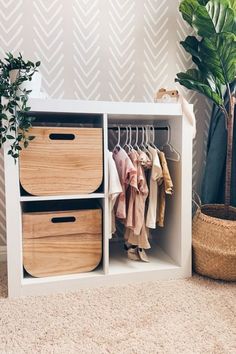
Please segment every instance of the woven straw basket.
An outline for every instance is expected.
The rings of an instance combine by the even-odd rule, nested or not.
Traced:
[[[193,264],[196,272],[211,278],[232,281],[236,281],[236,208],[230,206],[230,220],[224,219],[224,205],[214,204],[205,205],[199,206],[193,220]]]

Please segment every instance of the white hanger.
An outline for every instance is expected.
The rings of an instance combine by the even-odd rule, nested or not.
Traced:
[[[170,140],[170,128],[171,127],[167,126],[167,141],[162,147],[163,150],[164,148],[165,155],[167,159],[172,161],[179,162],[180,160],[180,155],[175,148],[171,145]]]
[[[144,146],[147,148],[149,144],[148,143],[149,139],[147,125],[145,125],[144,128]]]
[[[120,126],[117,126],[118,132],[118,138],[117,143],[113,150],[114,151],[116,149],[120,150],[122,148],[120,144],[120,139],[121,135],[120,130]]]
[[[129,130],[127,126],[125,127],[126,129],[126,139],[124,145],[123,144],[123,149],[128,148],[128,151],[130,151],[130,147],[128,143],[129,135]]]
[[[130,125],[128,126],[129,132],[129,137],[128,146],[130,147],[130,151],[134,150],[133,149],[132,140],[132,126]]]
[[[139,131],[139,127],[138,126],[134,127],[136,128],[136,132],[135,143],[133,147],[134,149],[140,152],[141,152],[140,148],[138,144],[138,140],[139,136],[138,135]]]
[[[160,151],[155,144],[155,130],[154,125],[150,125],[148,126],[149,128],[149,145],[155,149],[159,152]]]
[[[139,148],[140,146],[140,149],[145,151],[146,149],[145,144],[144,146],[144,141],[145,133],[144,126],[141,126],[142,132],[142,136],[141,134],[142,137],[141,142]]]
[[[146,131],[145,126],[140,127],[142,128],[142,140],[140,145],[140,149],[146,153],[151,160],[151,155],[147,148],[145,144],[146,144],[145,139],[145,135]]]

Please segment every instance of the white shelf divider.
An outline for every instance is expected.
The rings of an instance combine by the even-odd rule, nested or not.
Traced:
[[[108,161],[107,157],[108,149],[108,128],[107,115],[106,112],[103,116],[103,136],[104,158],[104,185],[105,197],[103,205],[103,267],[104,273],[105,275],[109,273],[109,241],[108,237],[109,229],[109,224],[108,220],[109,216],[108,199]]]

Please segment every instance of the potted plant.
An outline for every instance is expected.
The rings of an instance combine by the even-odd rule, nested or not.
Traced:
[[[27,134],[32,124],[34,118],[29,115],[30,108],[27,103],[31,89],[26,88],[26,83],[33,81],[33,77],[37,72],[37,70],[40,65],[39,61],[34,64],[33,62],[24,60],[20,53],[18,57],[14,57],[11,53],[7,53],[6,58],[0,61],[0,149],[3,144],[10,142],[8,152],[9,156],[10,155],[15,159],[19,157],[20,150],[27,147],[29,143],[34,137]]]
[[[180,11],[184,20],[195,30],[197,36],[188,36],[181,44],[187,52],[191,54],[195,67],[184,72],[178,73],[175,81],[189,89],[199,92],[214,102],[222,112],[225,120],[225,127],[227,131],[227,150],[226,159],[224,205],[214,204],[201,206],[195,215],[193,222],[193,259],[195,268],[198,272],[215,278],[232,280],[236,280],[236,209],[230,205],[232,170],[232,160],[234,113],[236,97],[233,93],[232,85],[236,78],[236,0],[183,0],[180,4]],[[229,98],[228,106],[223,99],[226,91]]]

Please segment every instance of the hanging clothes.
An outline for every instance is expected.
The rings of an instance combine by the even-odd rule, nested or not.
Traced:
[[[131,186],[136,189],[138,189],[137,184],[137,171],[134,166],[126,152],[123,148],[116,148],[113,152],[113,158],[116,164],[117,170],[119,177],[122,189],[122,191],[118,197],[117,202],[115,206],[115,213],[116,217],[124,221],[125,223],[127,216],[127,210],[126,193],[129,186]]]
[[[150,192],[149,195],[148,207],[146,221],[146,226],[149,228],[154,229],[156,228],[157,212],[158,190],[158,183],[161,179],[163,176],[162,168],[158,154],[157,149],[153,148],[154,147],[149,146],[148,149],[150,151],[152,158],[152,166],[149,185]]]
[[[144,151],[140,150],[141,151],[138,151],[139,156],[138,159],[141,165],[146,170],[151,169],[152,167],[152,160],[150,158]]]
[[[145,225],[145,205],[147,197],[149,192],[144,171],[144,170],[140,162],[138,153],[134,150],[132,150],[129,155],[134,165],[137,169],[137,175],[138,189],[134,195],[134,200],[132,200],[133,226],[132,228],[129,228],[127,223],[124,237],[126,241],[131,244],[140,247],[138,248],[150,249],[150,244],[148,240],[148,234]]]
[[[173,184],[168,167],[166,159],[164,153],[160,151],[158,154],[161,162],[163,176],[159,183],[159,189],[157,207],[157,225],[161,227],[164,227],[165,212],[166,206],[166,194],[172,195],[173,191]]]
[[[122,189],[120,181],[115,162],[112,156],[112,152],[108,151],[108,206],[110,218],[109,223],[109,238],[112,238],[112,234],[114,234],[116,230],[115,222],[115,218],[114,207],[117,199],[119,195],[122,191]]]
[[[125,226],[129,228],[134,229],[137,222],[135,212],[135,204],[136,196],[138,192],[138,160],[136,154],[134,150],[133,150],[128,153],[128,155],[136,171],[136,173],[134,177],[135,181],[135,187],[134,187],[130,185],[127,190],[126,197],[127,219],[126,217],[126,219]]]
[[[130,143],[125,144],[129,150],[128,153],[119,145],[119,133],[118,135],[118,143],[112,154],[109,152],[109,163],[111,169],[114,169],[114,163],[117,171],[114,189],[110,186],[114,181],[114,176],[109,182],[109,187],[111,195],[111,200],[109,208],[112,220],[110,227],[110,234],[115,231],[114,214],[124,227],[124,245],[129,259],[137,261],[149,262],[145,249],[151,249],[149,233],[149,229],[156,229],[157,226],[164,227],[166,203],[166,195],[173,193],[173,185],[164,152],[159,151],[154,145],[152,147],[147,141],[141,150],[137,144],[138,139],[136,139],[135,149],[130,147]],[[116,183],[119,178],[120,184]],[[149,182],[149,187],[147,181],[147,177]]]

